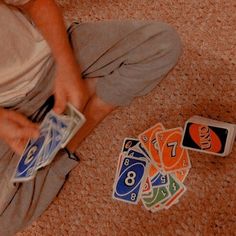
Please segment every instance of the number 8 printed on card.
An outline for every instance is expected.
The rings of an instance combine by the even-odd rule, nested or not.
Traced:
[[[146,178],[147,168],[146,168],[148,164],[146,160],[130,157],[125,157],[123,160],[115,185],[113,193],[113,198],[123,201],[135,204],[139,201],[141,194],[144,183],[145,185]]]

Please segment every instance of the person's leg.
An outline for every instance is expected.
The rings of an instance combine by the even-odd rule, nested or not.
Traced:
[[[67,151],[62,149],[57,154],[51,164],[37,171],[35,178],[26,182],[13,184],[11,181],[12,176],[19,160],[20,156],[13,152],[8,145],[0,141],[0,151],[1,149],[0,158],[0,187],[1,191],[0,198],[0,235],[9,236],[14,234],[34,221],[49,205],[51,203],[62,187],[69,172],[79,163],[76,159],[71,157]],[[42,121],[48,112],[53,108],[54,102],[53,95],[45,101],[43,105],[28,117],[34,122],[38,122]],[[38,94],[36,88],[32,95],[35,99],[28,106],[38,107],[38,99],[41,99],[43,95],[47,97],[48,93]],[[44,88],[50,78],[45,78],[44,83],[40,84],[40,89]]]
[[[74,32],[72,39],[74,50],[82,69],[82,74],[84,78],[97,77],[92,83],[88,82],[93,90],[91,98],[84,111],[87,121],[83,127],[72,140],[68,146],[70,151],[75,151],[80,142],[88,135],[99,122],[117,106],[129,104],[133,98],[148,93],[175,65],[181,52],[181,45],[180,40],[175,30],[166,24],[155,22],[117,21],[99,23],[88,23],[78,27]],[[97,89],[94,91],[95,83]]]
[[[73,138],[67,146],[68,150],[73,153],[74,153],[79,145],[91,132],[108,114],[116,108],[114,105],[111,105],[105,102],[95,94],[90,98],[90,99],[83,113],[87,119],[85,125],[82,126],[79,131]]]

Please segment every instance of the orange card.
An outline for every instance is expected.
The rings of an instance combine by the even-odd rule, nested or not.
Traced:
[[[155,164],[156,166],[160,168],[161,167],[161,163],[159,155],[159,152],[156,140],[156,133],[164,130],[164,126],[160,123],[157,123],[157,124],[140,134],[138,137],[140,141],[144,147]]]
[[[180,170],[175,172],[174,173],[177,179],[181,181],[183,183],[187,176],[189,172],[189,169],[182,169],[184,170]]]
[[[159,148],[160,160],[164,171],[170,173],[168,172],[173,172],[177,170],[187,169],[191,167],[189,156],[187,150],[182,148],[180,145],[181,144],[182,136],[183,131],[182,128],[173,128],[175,129],[164,130],[166,131],[159,132],[156,134],[156,138]]]

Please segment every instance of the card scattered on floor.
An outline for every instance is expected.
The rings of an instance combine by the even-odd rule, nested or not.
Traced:
[[[218,122],[208,119],[195,116],[186,122],[184,132],[182,128],[165,129],[163,125],[159,123],[140,134],[137,139],[133,138],[126,138],[123,143],[122,149],[118,159],[116,174],[113,189],[113,198],[125,202],[136,204],[141,200],[145,208],[153,212],[168,208],[177,203],[186,190],[184,183],[191,167],[191,164],[187,148],[189,149],[213,154],[228,155],[232,148],[236,132],[235,125],[222,122]],[[214,127],[218,129],[224,129],[228,132],[219,132]]]
[[[124,141],[121,153],[119,157],[118,162],[115,181],[113,191],[113,198],[123,201],[135,204],[141,199],[146,209],[154,212],[165,208],[167,209],[177,203],[186,190],[186,188],[183,183],[188,174],[191,164],[187,150],[181,147],[181,143],[183,130],[180,128],[165,130],[162,124],[158,123],[138,136],[138,139],[126,138]]]
[[[70,104],[68,104],[65,111],[61,116],[57,114],[52,110],[47,114],[40,126],[40,134],[38,138],[29,140],[16,168],[15,172],[11,180],[13,182],[22,182],[30,180],[34,178],[37,172],[37,170],[50,164],[53,160],[58,151],[62,148],[64,148],[71,139],[85,122],[85,117],[77,110]]]

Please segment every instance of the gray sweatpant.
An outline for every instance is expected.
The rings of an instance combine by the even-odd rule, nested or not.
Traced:
[[[155,22],[129,21],[108,21],[106,22],[75,24],[69,29],[69,33],[72,46],[81,68],[83,78],[98,77],[96,92],[101,99],[111,104],[118,105],[127,105],[134,97],[143,95],[149,92],[175,65],[181,52],[181,44],[178,36],[174,30],[166,24]],[[59,151],[51,165],[39,170],[35,179],[24,183],[13,185],[10,180],[19,158],[5,143],[0,141],[0,236],[5,236],[12,235],[33,222],[39,216],[40,216],[53,200],[65,182],[65,178],[70,171],[79,163],[75,160],[69,159],[64,150]],[[16,106],[11,108],[30,117],[39,110],[42,105],[52,93],[54,73],[54,66],[48,73],[47,77],[43,78],[33,90]]]

